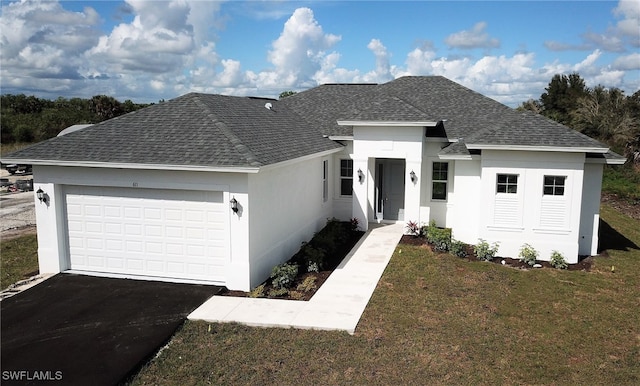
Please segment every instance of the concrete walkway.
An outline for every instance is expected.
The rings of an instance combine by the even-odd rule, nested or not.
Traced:
[[[363,312],[403,233],[404,224],[371,225],[369,230],[338,267],[309,301],[300,301],[220,296],[214,296],[190,314],[187,319],[215,322],[235,322],[251,326],[296,328],[346,331],[353,334]]]

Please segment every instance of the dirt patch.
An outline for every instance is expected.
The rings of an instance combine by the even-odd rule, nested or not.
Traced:
[[[0,237],[3,240],[10,240],[19,237],[32,234],[36,234],[37,229],[35,225],[29,225],[22,227],[14,228],[2,231]]]
[[[620,212],[626,214],[626,215],[640,221],[640,203],[621,198],[617,194],[605,193],[603,192],[601,196],[601,202],[606,203]]]

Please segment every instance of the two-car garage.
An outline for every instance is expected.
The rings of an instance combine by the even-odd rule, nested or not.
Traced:
[[[221,284],[225,284],[225,271],[229,254],[228,209],[223,200],[223,193],[219,191],[209,191],[80,186],[64,185],[63,190],[69,265],[72,271],[146,277],[158,279],[179,280],[191,280]]]

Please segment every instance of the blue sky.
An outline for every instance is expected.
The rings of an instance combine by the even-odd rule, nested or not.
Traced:
[[[237,95],[277,96],[283,90],[301,90],[328,82],[363,82],[382,83],[404,75],[442,75],[513,107],[530,98],[538,98],[554,74],[578,72],[591,87],[598,85],[622,88],[628,96],[640,88],[640,1],[496,1],[448,2],[286,1],[214,2],[185,0],[163,1],[3,1],[0,22],[0,46],[2,50],[0,74],[2,93],[26,93],[48,98],[67,97],[89,97],[101,93],[142,103],[168,99],[191,91]]]

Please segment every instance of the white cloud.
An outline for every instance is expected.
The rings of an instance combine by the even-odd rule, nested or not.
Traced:
[[[629,55],[619,57],[613,62],[612,67],[618,70],[640,70],[640,53],[634,53]]]
[[[450,35],[445,39],[445,43],[450,47],[463,49],[484,48],[496,48],[500,47],[500,41],[495,38],[491,38],[486,31],[487,26],[487,22],[477,22],[471,30],[465,30],[454,33]]]
[[[618,16],[622,18],[617,24],[617,30],[624,36],[629,37],[632,43],[637,47],[640,43],[640,3],[635,0],[621,0],[613,11],[614,15]]]
[[[578,63],[573,66],[573,71],[578,72],[586,72],[590,71],[595,68],[595,64],[597,60],[601,57],[602,53],[601,51],[597,49],[586,57],[583,61]]]
[[[334,46],[342,37],[325,33],[314,17],[313,11],[308,8],[298,8],[285,23],[282,33],[272,44],[272,48],[268,53],[268,59],[275,67],[272,72],[256,76],[259,87],[270,88],[278,86],[290,87],[308,83],[322,66],[324,59],[327,55],[326,51]]]
[[[612,12],[616,17],[620,18],[615,27],[611,27],[602,32],[596,32],[589,30],[581,34],[581,43],[576,44],[553,41],[547,41],[543,43],[549,50],[556,51],[578,50],[580,51],[587,50],[600,49],[609,52],[625,52],[627,49],[626,45],[629,44],[634,47],[640,47],[640,3],[636,0],[621,0]]]
[[[184,1],[158,2],[151,2],[128,0],[135,15],[132,23],[122,23],[113,28],[110,35],[101,37],[97,45],[86,54],[101,72],[133,72],[164,73],[181,68],[184,62],[184,56],[192,54],[196,47],[193,32],[193,27],[186,22],[190,12],[190,6]]]

